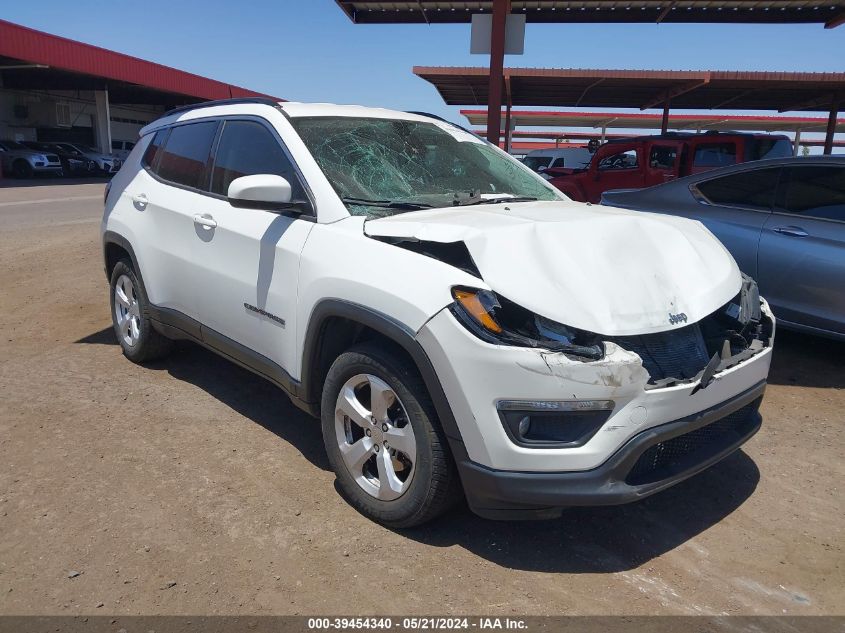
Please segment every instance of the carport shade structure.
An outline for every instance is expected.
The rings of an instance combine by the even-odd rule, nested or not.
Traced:
[[[662,115],[648,113],[514,110],[509,113],[514,128],[518,126],[561,128],[594,128],[600,133],[573,132],[564,130],[554,131],[510,131],[510,137],[562,140],[570,140],[599,138],[603,141],[637,135],[608,133],[607,129],[662,129],[664,122]],[[795,150],[797,154],[799,144],[810,146],[824,146],[824,142],[813,139],[800,139],[803,132],[826,132],[829,122],[827,118],[804,116],[778,116],[703,114],[683,114],[673,113],[666,122],[671,129],[679,131],[702,131],[711,130],[734,131],[795,132]],[[488,114],[486,109],[464,109],[459,112],[473,125],[484,125]],[[834,133],[845,133],[845,118],[836,119]],[[833,146],[840,147],[845,146],[845,141],[833,141]],[[483,131],[476,131],[480,135],[484,135]]]
[[[480,0],[463,2],[455,1],[421,0],[398,2],[386,2],[375,0],[335,0],[338,5],[355,24],[443,23],[468,23],[474,13],[492,13],[490,64],[486,74],[488,84],[484,105],[488,105],[487,137],[491,142],[499,143],[503,94],[510,94],[507,75],[503,71],[505,26],[508,13],[524,14],[527,22],[552,23],[756,23],[764,24],[811,23],[823,24],[825,28],[834,28],[845,23],[845,0],[816,1],[812,0],[624,0]],[[834,108],[839,105],[831,105],[831,118],[835,119]],[[459,105],[469,105],[478,102],[464,102]]]
[[[253,97],[268,97],[281,101],[281,99],[127,55],[0,20],[0,87],[13,90],[64,91],[94,91],[96,103],[95,127],[101,151],[109,152],[111,143],[109,103],[162,106],[166,109],[208,100]]]
[[[127,55],[0,20],[0,77],[4,88],[28,90],[108,90],[113,102],[171,106],[184,105],[205,100],[247,97],[271,97],[238,86],[218,81]]]
[[[537,106],[619,108],[638,108],[642,110],[663,106],[662,130],[667,131],[669,122],[669,106],[680,109],[721,110],[829,111],[826,129],[825,153],[831,153],[839,106],[845,99],[845,73],[748,72],[728,71],[680,71],[508,68],[503,71],[509,118],[511,105]],[[482,105],[488,103],[488,68],[414,67],[414,73],[433,84],[448,105]]]
[[[521,151],[529,151],[535,149],[547,149],[573,147],[586,147],[588,141],[599,138],[597,134],[586,132],[576,132],[564,130],[536,131],[515,130],[510,133],[511,139],[524,139],[519,141],[511,140],[509,149],[514,152]],[[626,133],[603,133],[601,139],[606,140],[620,140],[640,137],[640,134]],[[818,139],[801,139],[799,134],[800,145],[812,147],[823,147],[825,141]],[[845,140],[834,140],[834,147],[845,147]],[[471,131],[479,136],[484,136],[485,131],[476,129]],[[845,131],[845,119],[839,119],[840,123]],[[795,147],[797,156],[799,143],[797,141]],[[500,141],[500,147],[504,148],[504,143]]]

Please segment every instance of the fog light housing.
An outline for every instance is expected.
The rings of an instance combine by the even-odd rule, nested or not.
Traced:
[[[611,416],[615,402],[608,400],[547,401],[499,400],[496,406],[504,428],[510,439],[517,445],[529,448],[572,448],[584,445],[601,427]]]

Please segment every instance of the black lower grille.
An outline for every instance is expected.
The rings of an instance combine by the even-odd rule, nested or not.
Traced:
[[[709,458],[743,438],[752,430],[757,420],[756,413],[760,403],[760,398],[725,417],[690,432],[653,445],[640,456],[626,478],[628,485],[639,485],[658,481],[684,471]]]
[[[644,368],[648,371],[652,382],[666,378],[685,379],[693,378],[704,369],[710,358],[699,326],[697,323],[676,330],[637,336],[618,337],[612,340],[621,347],[638,355],[642,360]]]

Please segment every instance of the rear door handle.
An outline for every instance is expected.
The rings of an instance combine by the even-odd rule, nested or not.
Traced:
[[[805,231],[799,227],[795,226],[781,226],[773,228],[773,231],[780,234],[795,237],[807,237],[809,234]]]
[[[202,226],[207,229],[212,229],[217,227],[217,223],[210,214],[194,214],[193,219],[194,223]]]

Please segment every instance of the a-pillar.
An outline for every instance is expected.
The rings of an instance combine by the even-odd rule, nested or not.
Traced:
[[[109,105],[108,90],[95,90],[95,98],[96,110],[94,120],[94,130],[97,147],[100,152],[107,154],[112,153],[111,145],[110,110]]]

